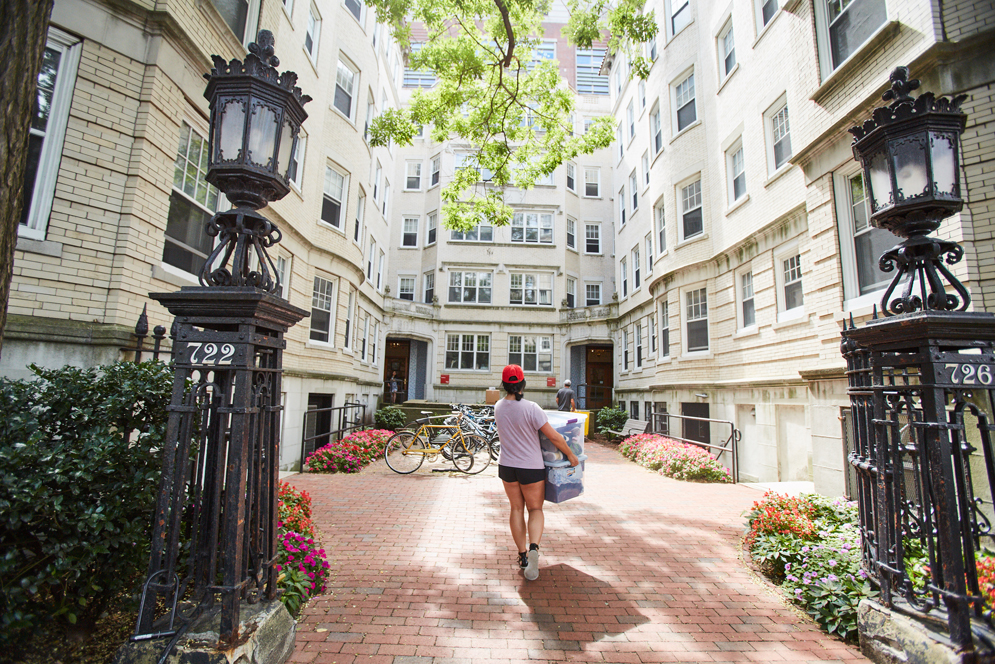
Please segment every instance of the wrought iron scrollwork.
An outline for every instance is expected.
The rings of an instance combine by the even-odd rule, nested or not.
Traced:
[[[882,254],[879,260],[879,268],[885,272],[897,272],[882,296],[881,306],[888,314],[902,314],[929,309],[950,311],[967,309],[971,301],[970,293],[944,264],[956,264],[962,259],[964,252],[962,247],[954,242],[923,236],[915,236]],[[904,280],[904,288],[898,297],[892,297]],[[957,295],[946,292],[947,287],[953,288]]]
[[[238,208],[217,214],[207,223],[206,231],[210,236],[219,238],[218,244],[205,262],[200,277],[200,283],[204,286],[215,286],[256,287],[271,293],[279,293],[281,288],[280,277],[275,264],[266,250],[281,241],[282,233],[275,224],[253,210],[246,208]],[[231,270],[227,267],[231,259]]]

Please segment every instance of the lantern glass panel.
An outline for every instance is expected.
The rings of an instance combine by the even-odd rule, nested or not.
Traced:
[[[959,195],[957,184],[957,171],[954,146],[955,139],[947,134],[931,134],[931,152],[934,187],[934,194],[955,197]]]
[[[249,134],[248,160],[254,165],[271,168],[276,145],[277,133],[279,127],[276,112],[270,108],[261,104],[256,104],[253,108]]]
[[[243,144],[243,137],[245,122],[245,101],[241,99],[230,99],[223,105],[217,129],[216,143],[219,147],[217,158],[219,162],[239,160]]]
[[[296,148],[296,139],[294,135],[294,128],[289,119],[285,118],[280,141],[280,146],[278,160],[278,170],[279,176],[286,181],[288,171],[293,153]]]
[[[896,179],[896,197],[899,201],[919,197],[929,192],[928,185],[927,158],[924,133],[895,139],[892,144],[893,152],[893,160]]]
[[[871,157],[867,167],[870,183],[872,202],[872,210],[876,211],[890,206],[894,201],[891,189],[891,178],[886,151],[882,149]]]

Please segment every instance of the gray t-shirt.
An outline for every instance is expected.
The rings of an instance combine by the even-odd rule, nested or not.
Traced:
[[[556,396],[557,407],[559,411],[571,411],[571,402],[576,399],[574,391],[569,387],[563,387],[558,392]]]
[[[538,404],[523,398],[520,402],[510,399],[500,399],[495,405],[495,417],[501,445],[499,464],[503,466],[530,469],[544,469],[538,430],[548,422],[547,416]]]

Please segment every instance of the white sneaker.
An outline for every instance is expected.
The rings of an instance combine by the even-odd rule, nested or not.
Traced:
[[[538,562],[539,552],[537,549],[532,549],[528,552],[527,561],[527,565],[524,571],[524,575],[526,579],[531,581],[537,579],[539,574]]]

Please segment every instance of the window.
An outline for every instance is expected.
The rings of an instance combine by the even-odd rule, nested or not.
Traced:
[[[576,221],[571,218],[567,218],[566,227],[566,243],[568,248],[572,249],[576,249]]]
[[[291,17],[293,12],[294,0],[283,0],[283,5],[288,17]]]
[[[586,306],[599,306],[601,303],[601,283],[587,283],[585,286],[585,298]]]
[[[626,208],[625,187],[623,186],[619,191],[618,195],[619,209],[620,226],[624,226],[626,222]]]
[[[414,301],[415,291],[415,277],[403,277],[399,277],[398,295],[399,299]]]
[[[650,353],[654,355],[657,351],[656,319],[652,314],[648,316],[648,338],[650,346]]]
[[[436,81],[433,71],[423,69],[415,70],[410,67],[411,60],[409,55],[408,63],[405,67],[402,86],[406,88],[430,88],[434,86]],[[420,51],[423,45],[422,43],[411,43],[411,47],[412,55]]]
[[[406,162],[406,171],[405,190],[409,191],[413,190],[416,191],[421,189],[421,183],[422,163],[419,161],[410,162]]]
[[[374,319],[372,331],[370,338],[370,361],[373,365],[377,365],[377,344],[379,336],[379,322]]]
[[[600,168],[594,167],[584,168],[585,182],[585,197],[600,197]]]
[[[691,22],[691,13],[689,0],[670,0],[671,14],[671,20],[672,36],[678,33]]]
[[[367,259],[367,263],[366,276],[367,280],[372,282],[373,267],[376,249],[376,241],[371,237],[370,242],[369,251]]]
[[[864,184],[862,171],[848,174],[836,175],[834,181],[839,229],[841,263],[843,268],[845,299],[851,299],[877,291],[887,286],[893,275],[881,271],[878,266],[879,256],[898,242],[893,234],[885,230],[872,227],[869,222],[870,211],[868,193]]]
[[[740,138],[726,154],[727,164],[727,176],[729,188],[728,194],[730,204],[741,199],[746,193],[745,170],[742,141]]]
[[[600,66],[604,56],[604,49],[578,49],[576,51],[576,82],[578,94],[601,95],[609,95],[608,77],[599,75]]]
[[[576,280],[572,278],[566,278],[566,294],[567,308],[574,308],[576,303]]]
[[[380,292],[383,279],[383,274],[385,259],[385,254],[382,248],[379,252],[378,267],[376,285],[376,289]]]
[[[390,184],[385,177],[384,184],[384,195],[382,201],[382,214],[386,219],[388,215],[388,206],[390,198]]]
[[[349,11],[355,18],[358,21],[362,22],[364,6],[363,2],[360,0],[344,0],[344,4]]]
[[[792,153],[791,149],[789,119],[787,105],[782,100],[781,105],[767,115],[766,120],[770,172],[773,173],[786,164]]]
[[[669,332],[670,328],[669,319],[669,303],[663,300],[660,304],[660,353],[661,357],[670,357],[670,347]]]
[[[205,226],[219,206],[219,191],[205,181],[207,161],[208,141],[184,122],[181,126],[179,150],[174,165],[174,178],[169,207],[162,260],[167,264],[193,274],[199,273],[213,248],[213,238],[206,233]],[[31,178],[26,174],[25,182]]]
[[[655,212],[658,249],[659,253],[662,254],[667,250],[665,217],[665,209],[663,200],[661,199],[654,208]]]
[[[752,271],[748,271],[739,275],[741,303],[741,327],[750,327],[756,325],[755,310],[755,306]]]
[[[448,301],[452,303],[491,304],[492,274],[488,272],[451,271],[449,282],[449,296]]]
[[[433,186],[439,184],[440,179],[441,161],[441,156],[437,156],[432,159],[431,166],[431,174],[430,185]]]
[[[296,147],[291,157],[288,169],[288,178],[290,182],[297,190],[301,189],[304,158],[306,148],[307,136],[302,133],[298,136]]]
[[[352,342],[351,337],[353,330],[353,323],[355,315],[355,310],[356,290],[350,290],[347,307],[344,330],[343,348],[352,348]]]
[[[639,402],[633,399],[630,403],[630,408],[629,410],[631,419],[639,419],[639,413],[640,411]]]
[[[629,130],[628,137],[631,140],[635,135],[635,119],[634,100],[630,100],[627,109],[627,114],[628,126]],[[640,83],[642,84],[642,80]]]
[[[629,364],[629,355],[630,351],[629,346],[629,335],[628,330],[622,330],[623,363],[622,370],[627,372]]]
[[[513,217],[511,228],[511,241],[519,243],[538,243],[551,244],[553,240],[553,214],[526,212],[516,212]]]
[[[548,306],[552,306],[552,274],[531,274],[511,273],[510,278],[510,294],[509,299],[511,304]]]
[[[369,338],[370,318],[369,314],[364,316],[363,335],[362,337],[360,358],[364,363],[367,359],[367,350]]]
[[[816,29],[820,64],[823,80],[864,44],[887,21],[887,9],[885,0],[817,0],[815,4],[816,14]]]
[[[650,129],[654,156],[662,150],[663,145],[662,140],[662,126],[659,105],[656,105],[650,115]]]
[[[635,368],[641,368],[643,359],[642,354],[643,349],[642,342],[642,327],[640,322],[636,322],[634,330],[635,334]]]
[[[361,228],[365,210],[365,195],[361,190],[358,197],[356,216],[354,226],[354,236],[353,238],[356,243],[360,243]]]
[[[759,18],[761,26],[766,26],[772,19],[779,9],[779,0],[756,0],[757,2]]]
[[[552,336],[527,336],[509,335],[509,364],[519,364],[525,372],[552,372]]]
[[[552,40],[545,40],[536,45],[532,60],[528,64],[528,71],[532,71],[537,63],[544,61],[553,61],[556,57],[556,43]]]
[[[620,278],[622,289],[622,298],[626,297],[628,294],[628,278],[627,259],[623,258],[620,262]]]
[[[459,370],[489,370],[489,335],[483,334],[447,334],[446,359],[446,369]]]
[[[290,259],[283,256],[277,256],[275,262],[275,277],[279,287],[276,293],[279,297],[286,299],[289,292],[289,271]]]
[[[311,4],[309,12],[305,36],[304,48],[311,60],[316,62],[321,26],[321,17],[313,3]]]
[[[310,327],[310,339],[314,341],[329,343],[332,333],[332,323],[334,319],[332,315],[335,286],[334,282],[315,276],[314,281]]]
[[[333,102],[334,107],[343,113],[346,117],[351,119],[352,115],[352,108],[353,92],[356,75],[356,72],[344,61],[340,57],[337,68],[335,91]]]
[[[633,170],[630,175],[629,182],[630,191],[632,207],[632,211],[635,212],[638,208],[638,178],[636,170]]]
[[[462,231],[452,230],[450,240],[453,241],[482,242],[493,242],[493,229],[492,225],[485,223],[481,223],[465,232]]]
[[[567,188],[571,191],[576,191],[575,174],[576,169],[574,164],[568,163],[566,166],[566,178]]]
[[[375,103],[371,98],[368,102],[367,109],[366,120],[365,120],[363,137],[368,143],[369,137],[369,128],[376,113]]]
[[[694,84],[694,74],[692,73],[674,87],[677,132],[679,132],[688,127],[696,121],[695,89]]]
[[[638,247],[632,250],[633,272],[633,286],[634,290],[640,288],[641,282],[640,252]]]
[[[623,88],[623,76],[622,65],[619,61],[619,65],[616,69],[615,74],[615,79],[616,97],[620,96]]]
[[[427,304],[433,304],[435,295],[434,291],[435,281],[435,276],[434,272],[428,272],[424,274],[424,302]]]
[[[437,213],[433,212],[428,215],[427,220],[427,235],[426,244],[427,246],[435,244],[437,231],[437,221],[438,217]]]
[[[724,29],[719,33],[718,40],[718,51],[720,67],[720,71],[723,78],[729,76],[732,72],[736,64],[736,60],[734,34],[731,18]]]
[[[621,160],[624,156],[624,152],[625,146],[623,140],[623,134],[622,123],[619,123],[616,129],[616,139],[618,146],[618,158]]]
[[[22,191],[22,209],[17,233],[21,236],[39,240],[44,239],[51,210],[62,152],[81,49],[81,45],[76,39],[54,27],[50,27],[37,81],[37,91],[29,127],[28,152]],[[179,187],[174,176],[174,187]]]
[[[708,336],[708,317],[706,288],[701,288],[685,292],[686,314],[687,352],[707,351],[709,347]]]
[[[259,0],[211,0],[212,4],[238,39],[243,44],[253,41],[256,36],[256,25],[259,13]]]
[[[644,80],[640,80],[638,84],[638,95],[640,102],[640,111],[644,110],[646,106],[646,86]]]
[[[590,254],[601,254],[600,224],[585,224],[585,253]]]
[[[323,200],[321,214],[321,220],[336,228],[340,228],[343,196],[345,191],[345,177],[330,166],[326,166],[326,171]]]
[[[641,163],[643,175],[643,184],[646,188],[650,183],[649,152],[644,152],[641,159]]]
[[[647,57],[651,62],[656,60],[658,55],[657,46],[657,37],[655,33],[647,45]]]
[[[788,311],[803,305],[802,274],[800,256],[798,254],[782,260],[783,272],[783,283],[784,311]]]
[[[402,239],[402,247],[418,247],[418,226],[421,220],[417,217],[404,217],[402,222],[403,226]]]
[[[382,167],[378,159],[376,165],[375,174],[373,182],[373,198],[375,201],[379,200],[378,195],[380,192],[380,185],[382,174]]]
[[[700,179],[690,184],[681,188],[682,221],[683,239],[687,240],[703,233],[701,184]]]

